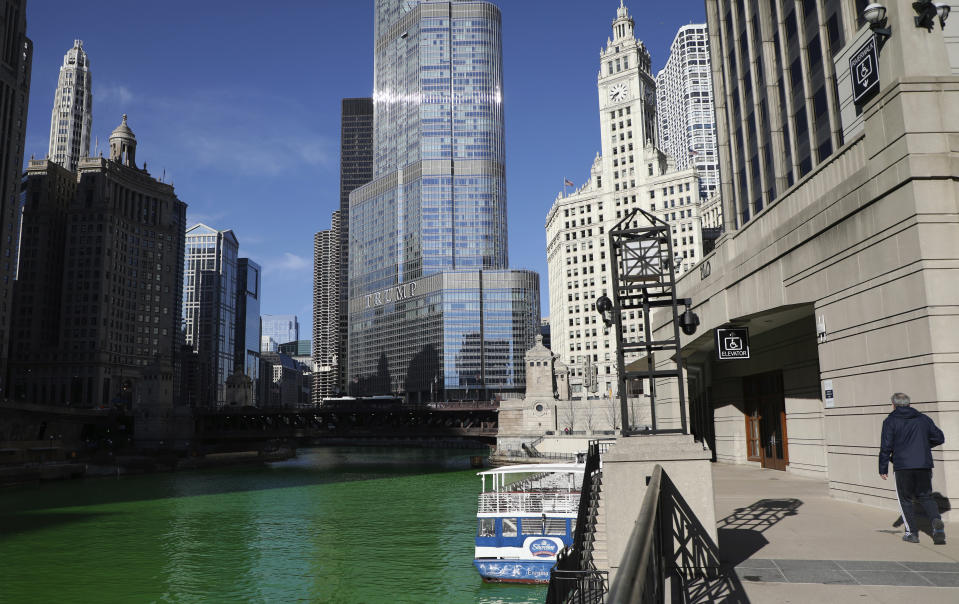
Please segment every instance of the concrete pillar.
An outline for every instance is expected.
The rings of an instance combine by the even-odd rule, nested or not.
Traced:
[[[646,490],[646,479],[651,475],[656,464],[660,464],[715,543],[718,542],[714,505],[714,494],[710,464],[711,453],[689,435],[664,435],[621,437],[603,457],[603,498],[606,511],[607,546],[611,584],[615,577],[639,513]]]

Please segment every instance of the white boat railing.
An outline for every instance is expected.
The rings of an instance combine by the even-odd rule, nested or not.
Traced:
[[[512,492],[497,491],[479,494],[478,513],[577,513],[581,493],[577,491],[551,492]]]

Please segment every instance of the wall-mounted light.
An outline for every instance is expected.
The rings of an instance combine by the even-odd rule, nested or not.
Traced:
[[[872,3],[865,7],[863,11],[863,17],[870,27],[874,34],[880,38],[880,43],[891,36],[891,29],[887,27],[886,9],[883,5],[876,3]]]
[[[612,326],[613,321],[612,316],[613,304],[610,298],[604,294],[596,299],[595,306],[597,311],[601,316],[603,322],[607,328]]]
[[[937,16],[941,27],[944,28],[945,22],[949,15],[951,6],[944,2],[934,2],[931,0],[919,0],[911,4],[917,15],[914,19],[916,27],[926,28],[931,33]]]

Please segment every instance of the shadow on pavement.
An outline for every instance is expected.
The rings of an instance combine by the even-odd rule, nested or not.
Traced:
[[[915,512],[914,512],[919,531],[925,533],[931,537],[932,533],[931,520],[925,516],[925,512],[917,500],[913,500],[913,504]],[[932,497],[938,507],[940,514],[951,510],[951,504],[948,498],[937,492],[933,492]],[[895,528],[901,528],[904,523],[901,514],[892,525]]]
[[[786,499],[762,499],[744,508],[738,508],[731,514],[717,522],[717,529],[721,556],[723,563],[734,567],[747,559],[766,545],[769,541],[762,535],[765,531],[787,517],[796,515],[799,507],[804,503],[800,500],[793,498]]]

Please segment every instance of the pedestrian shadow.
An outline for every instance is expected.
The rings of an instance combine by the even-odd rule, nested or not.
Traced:
[[[925,533],[931,537],[932,533],[931,520],[925,516],[925,512],[917,500],[913,500],[912,504],[914,507],[914,516],[916,519],[918,531]],[[937,492],[932,492],[932,498],[936,503],[940,514],[951,510],[951,504],[948,498]],[[903,526],[904,522],[901,514],[893,524],[893,528],[899,528]]]
[[[719,547],[723,563],[734,567],[747,559],[770,542],[762,535],[766,530],[790,516],[795,516],[799,507],[804,503],[800,500],[793,498],[785,499],[762,499],[746,507],[737,509],[717,522],[717,530],[719,541]]]

